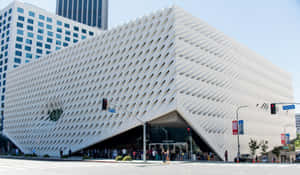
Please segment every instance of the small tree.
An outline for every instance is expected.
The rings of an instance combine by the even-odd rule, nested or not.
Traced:
[[[272,151],[272,153],[276,156],[277,160],[279,160],[280,152],[281,148],[279,147],[275,147]]]
[[[251,138],[249,144],[250,152],[252,156],[253,159],[255,155],[256,154],[256,150],[259,149],[260,145],[258,144],[257,140]]]
[[[262,140],[260,144],[261,145],[262,155],[266,155],[267,153],[268,145],[268,141],[266,140]]]

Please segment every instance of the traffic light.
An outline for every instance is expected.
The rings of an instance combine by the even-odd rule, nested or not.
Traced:
[[[187,131],[189,136],[191,136],[191,128],[189,127],[188,126]]]
[[[102,110],[107,110],[108,108],[108,100],[105,98],[103,98],[102,101]]]
[[[276,114],[276,104],[272,103],[270,106],[271,114]]]

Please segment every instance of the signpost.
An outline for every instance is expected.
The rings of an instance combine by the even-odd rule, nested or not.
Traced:
[[[285,135],[285,142],[286,144],[290,144],[290,135],[291,134],[287,133]]]

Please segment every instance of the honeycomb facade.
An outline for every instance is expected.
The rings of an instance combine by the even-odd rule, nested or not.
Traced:
[[[24,153],[31,153],[33,149],[39,154],[59,155],[60,148],[66,152],[71,148],[74,152],[124,132],[139,125],[138,117],[145,121],[150,121],[174,111],[178,112],[181,116],[194,130],[222,159],[226,149],[229,153],[229,158],[233,159],[237,152],[236,137],[232,135],[231,126],[237,107],[241,105],[248,105],[248,108],[240,111],[239,115],[245,122],[245,135],[241,136],[241,153],[248,153],[248,143],[250,138],[269,140],[270,147],[280,144],[280,133],[285,132],[291,133],[291,138],[295,138],[295,121],[293,112],[285,112],[278,109],[278,115],[272,117],[267,110],[257,107],[258,104],[282,101],[293,101],[293,92],[290,75],[216,30],[199,19],[194,17],[178,7],[164,9],[104,32],[98,36],[91,38],[69,47],[45,56],[41,59],[20,67],[9,73],[7,80],[7,94],[5,110],[4,132]],[[110,106],[115,106],[117,113],[112,113],[101,110],[102,98],[109,99]],[[54,122],[48,119],[49,112],[61,108],[63,112],[58,121]]]

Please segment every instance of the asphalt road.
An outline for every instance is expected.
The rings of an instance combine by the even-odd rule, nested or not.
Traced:
[[[84,162],[80,161],[74,162],[50,161],[36,161],[24,160],[4,159],[0,159],[0,175],[66,175],[100,175],[98,174],[107,175],[132,175],[136,174],[141,175],[156,175],[160,174],[165,175],[170,175],[172,174],[177,175],[181,174],[186,175],[196,174],[215,175],[275,175],[281,175],[289,173],[299,174],[300,170],[300,165],[294,164],[234,164],[212,163],[174,163],[164,164],[160,163],[146,164],[122,163]]]

